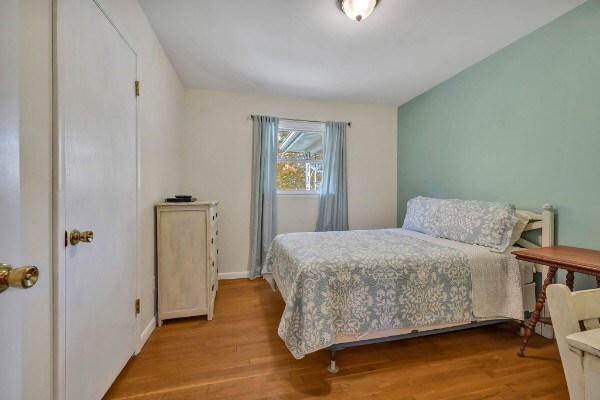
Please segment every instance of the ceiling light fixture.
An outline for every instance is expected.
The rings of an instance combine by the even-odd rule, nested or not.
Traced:
[[[372,13],[374,9],[378,4],[380,0],[338,0],[338,4],[341,9],[349,18],[353,20],[360,21],[368,17]]]

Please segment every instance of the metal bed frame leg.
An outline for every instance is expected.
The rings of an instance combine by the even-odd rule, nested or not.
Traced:
[[[329,350],[330,354],[330,364],[327,368],[330,373],[335,373],[339,372],[339,368],[336,364],[336,350],[332,349]]]
[[[524,337],[525,335],[525,331],[527,324],[526,325],[527,320],[523,321],[522,321],[519,327],[519,330],[517,331],[517,335],[521,337]]]

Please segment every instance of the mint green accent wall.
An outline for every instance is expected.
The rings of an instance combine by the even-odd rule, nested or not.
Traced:
[[[557,244],[600,249],[600,0],[591,0],[400,107],[398,111],[398,223],[400,227],[405,216],[407,199],[419,195],[446,198],[456,198],[511,202],[524,209],[539,211],[544,203],[551,203],[557,210]]]

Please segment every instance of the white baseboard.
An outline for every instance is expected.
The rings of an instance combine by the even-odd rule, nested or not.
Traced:
[[[156,326],[156,316],[152,318],[152,319],[146,327],[141,334],[140,349],[140,351],[152,333]]]
[[[226,280],[237,279],[248,278],[249,274],[247,271],[243,271],[245,272],[231,272],[219,273],[218,276],[219,280]]]

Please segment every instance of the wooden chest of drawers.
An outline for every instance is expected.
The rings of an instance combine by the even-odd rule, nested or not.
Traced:
[[[194,202],[192,203],[161,203],[156,206],[157,219],[158,295],[158,327],[167,319],[203,315],[207,315],[208,320],[212,320],[215,299],[218,288],[218,217],[217,202]]]

